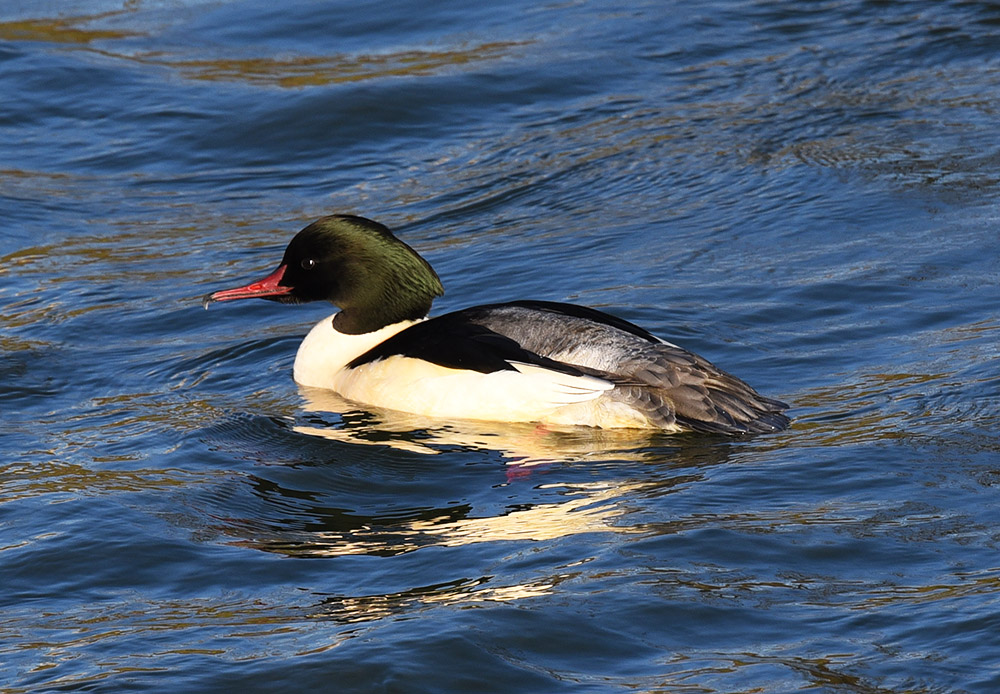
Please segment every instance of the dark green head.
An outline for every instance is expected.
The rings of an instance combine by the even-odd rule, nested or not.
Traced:
[[[326,300],[341,308],[334,325],[342,332],[357,334],[369,332],[399,321],[419,319],[427,315],[434,298],[443,294],[443,287],[432,267],[410,247],[395,237],[387,227],[365,218],[349,215],[332,215],[317,220],[296,234],[287,247],[279,267],[265,279],[240,288],[212,293],[205,297],[204,303],[254,297],[289,303]]]

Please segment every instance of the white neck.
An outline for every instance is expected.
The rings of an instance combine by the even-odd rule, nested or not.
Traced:
[[[334,375],[354,359],[417,321],[404,321],[387,326],[375,331],[356,335],[339,332],[333,325],[334,314],[318,322],[311,330],[300,345],[294,364],[293,377],[296,382],[302,385],[323,388],[331,388]]]

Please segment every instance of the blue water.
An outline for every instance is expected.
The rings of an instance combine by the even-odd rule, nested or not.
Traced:
[[[618,3],[305,2],[91,1],[0,3],[0,691],[363,692],[939,693],[1000,691],[1000,204],[1000,6],[953,1]],[[387,224],[434,265],[447,288],[435,311],[512,298],[566,300],[610,310],[698,353],[793,407],[789,431],[750,439],[646,435],[401,419],[358,410],[291,381],[291,365],[300,337],[332,308],[247,302],[201,310],[199,296],[272,270],[292,233],[328,212],[358,212]]]

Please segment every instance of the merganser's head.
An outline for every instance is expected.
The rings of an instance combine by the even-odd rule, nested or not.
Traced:
[[[334,325],[342,332],[357,333],[369,332],[399,321],[423,318],[429,311],[434,298],[443,294],[443,288],[437,275],[428,263],[383,225],[365,218],[351,215],[333,215],[319,219],[300,231],[289,243],[279,266],[265,278],[241,287],[213,292],[204,297],[202,303],[206,309],[212,302],[251,298],[260,298],[286,303],[329,301],[341,308]]]

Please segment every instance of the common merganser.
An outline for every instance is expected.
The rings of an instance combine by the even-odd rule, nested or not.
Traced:
[[[563,303],[528,300],[477,306],[428,319],[433,298],[443,294],[443,286],[431,265],[383,225],[356,215],[330,215],[311,223],[291,240],[277,269],[263,279],[239,288],[212,292],[203,298],[205,309],[212,302],[258,297],[287,304],[327,300],[341,310],[318,323],[303,340],[295,359],[293,377],[301,385],[329,389],[360,404],[434,417],[597,427],[658,429],[668,433],[691,431],[741,434],[779,431],[788,425],[787,404],[758,394],[753,388],[703,359],[624,320],[594,309]]]

